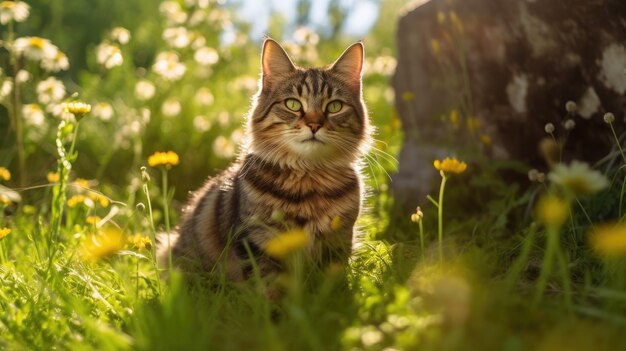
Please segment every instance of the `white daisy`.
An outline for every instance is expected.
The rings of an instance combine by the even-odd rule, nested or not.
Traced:
[[[3,80],[0,84],[0,101],[2,101],[11,94],[13,87],[13,81],[7,78]]]
[[[191,39],[189,33],[185,27],[179,26],[180,27],[167,28],[163,31],[162,38],[171,46],[175,48],[182,48],[187,47],[190,43]]]
[[[17,72],[16,77],[17,82],[22,83],[24,83],[30,80],[31,76],[29,72],[23,69],[22,69]]]
[[[208,88],[204,87],[198,90],[195,95],[194,99],[197,104],[205,106],[211,105],[214,101],[214,97]]]
[[[16,54],[25,56],[27,58],[34,61],[38,61],[55,57],[59,49],[47,39],[39,37],[23,37],[15,40],[13,48]]]
[[[103,121],[109,121],[112,117],[114,113],[114,111],[112,107],[109,103],[104,102],[100,102],[95,105],[93,109],[93,115],[99,118]]]
[[[44,112],[41,107],[37,104],[25,104],[22,108],[22,113],[28,125],[37,126],[41,126],[44,124],[45,118]]]
[[[59,80],[54,77],[50,77],[45,80],[39,82],[36,88],[37,93],[39,102],[45,105],[52,103],[58,102],[65,97],[66,91],[64,84]]]
[[[165,17],[168,22],[173,23],[179,24],[185,22],[187,18],[187,14],[183,10],[180,4],[176,1],[163,1],[159,6],[159,10]]]
[[[212,48],[208,47],[202,47],[195,52],[194,57],[195,61],[202,65],[213,65],[219,60],[219,56],[216,50]]]
[[[154,95],[156,90],[154,85],[150,82],[146,80],[141,80],[136,83],[135,88],[135,96],[140,100],[145,101],[151,99]]]
[[[67,70],[69,67],[69,61],[66,55],[62,52],[59,49],[54,57],[48,57],[44,58],[41,62],[41,66],[47,71],[52,72],[57,72],[63,70]]]
[[[123,57],[120,48],[107,42],[102,42],[96,49],[96,54],[97,62],[105,67],[105,68],[110,69],[116,66],[120,66],[123,62]]]
[[[127,44],[130,40],[131,36],[129,30],[123,27],[116,27],[111,30],[111,39],[123,45]]]
[[[180,80],[186,71],[186,66],[179,62],[179,58],[177,54],[173,52],[162,52],[157,56],[156,61],[153,65],[153,70],[158,74],[167,80],[174,81]]]
[[[164,116],[173,117],[178,115],[181,111],[181,105],[179,101],[174,99],[168,99],[163,103],[162,108],[162,112]]]
[[[574,161],[569,165],[557,164],[548,176],[549,180],[560,186],[566,191],[576,196],[588,195],[596,193],[605,188],[609,185],[609,181],[604,175],[597,171],[591,169],[587,163],[578,161]]]
[[[0,24],[7,24],[12,21],[19,22],[24,22],[29,15],[30,6],[22,1],[2,1],[0,4]]]

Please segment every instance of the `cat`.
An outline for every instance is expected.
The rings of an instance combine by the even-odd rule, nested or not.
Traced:
[[[263,42],[259,88],[247,117],[246,138],[239,158],[229,169],[207,181],[203,187],[191,194],[189,202],[183,209],[182,221],[168,246],[167,239],[162,241],[160,252],[161,266],[167,267],[169,260],[184,270],[197,269],[211,272],[221,269],[231,281],[244,281],[253,273],[252,256],[262,276],[282,269],[280,262],[265,254],[264,247],[275,236],[290,229],[301,229],[307,234],[308,243],[304,250],[309,258],[316,263],[347,262],[351,254],[355,233],[354,225],[361,211],[364,192],[360,167],[361,159],[367,150],[372,129],[362,95],[362,71],[365,49],[361,42],[353,43],[332,65],[322,68],[302,68],[295,65],[281,46],[269,37]]]

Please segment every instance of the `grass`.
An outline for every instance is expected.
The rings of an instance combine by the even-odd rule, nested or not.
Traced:
[[[363,236],[349,264],[320,269],[293,252],[287,259],[288,272],[266,281],[256,276],[244,283],[230,283],[220,273],[184,277],[177,271],[157,269],[154,244],[159,233],[174,227],[188,190],[199,187],[209,170],[227,168],[242,134],[241,126],[258,73],[258,46],[246,36],[247,25],[230,16],[230,8],[221,8],[212,2],[206,10],[213,20],[184,27],[203,37],[220,58],[208,68],[194,60],[194,48],[175,48],[165,40],[158,40],[171,18],[159,18],[152,3],[135,2],[131,12],[125,0],[106,1],[107,11],[87,11],[78,5],[47,10],[33,0],[29,22],[11,23],[10,30],[0,32],[6,42],[29,35],[41,25],[42,35],[55,33],[54,41],[68,46],[67,53],[80,53],[67,73],[50,72],[2,47],[0,85],[9,80],[16,86],[1,103],[0,122],[2,136],[0,158],[0,214],[0,350],[205,350],[209,349],[296,350],[609,350],[626,348],[626,262],[623,242],[626,186],[623,141],[613,117],[605,130],[594,131],[615,138],[615,149],[592,167],[564,165],[551,168],[547,176],[535,171],[531,185],[510,182],[527,173],[528,167],[515,161],[489,160],[490,139],[474,116],[464,52],[455,57],[463,69],[455,74],[462,101],[437,120],[448,133],[444,149],[455,150],[468,169],[446,170],[432,187],[432,195],[415,205],[395,203],[386,172],[393,172],[404,132],[418,134],[412,126],[401,126],[392,104],[388,78],[393,69],[390,16],[399,8],[397,0],[383,1],[381,20],[366,39],[369,71],[364,75],[364,94],[377,132],[374,150],[366,157],[365,171],[371,191],[359,224]],[[319,65],[339,55],[348,42],[339,35],[329,36],[315,44],[316,33],[303,29],[305,39],[291,46],[295,59],[305,65]],[[179,81],[166,79],[152,68],[155,60],[162,51],[175,52],[187,71]],[[48,102],[36,93],[39,83],[51,76],[61,77],[67,86],[60,101]],[[81,99],[91,103],[93,110],[78,123],[54,110],[62,103]],[[119,19],[130,29],[131,43],[116,42],[108,25],[118,12],[153,13],[145,19],[120,13]],[[94,52],[101,42],[118,47],[124,61],[108,69]],[[232,21],[240,36],[231,46],[220,45],[224,22]],[[164,156],[159,165],[148,160],[157,150],[177,151],[176,162]],[[80,20],[60,29],[43,30],[66,17]],[[46,117],[41,122],[31,113],[21,107],[34,103]],[[78,35],[89,21],[101,39]],[[462,24],[456,17],[453,40],[462,42]],[[406,104],[420,92],[397,92]],[[550,131],[555,144],[574,141],[559,138],[560,129]],[[575,118],[575,104],[568,103],[567,118]],[[197,5],[185,5],[180,10],[191,16]],[[23,83],[16,78],[20,70],[31,74]],[[581,193],[581,181],[595,189]],[[272,35],[280,40],[280,30],[271,27]],[[547,198],[553,199],[548,206],[536,206]],[[174,116],[165,106],[180,108]]]

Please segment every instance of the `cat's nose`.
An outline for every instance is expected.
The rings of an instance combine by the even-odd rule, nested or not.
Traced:
[[[311,130],[314,135],[322,126],[322,124],[321,123],[313,122],[308,122],[307,125]]]

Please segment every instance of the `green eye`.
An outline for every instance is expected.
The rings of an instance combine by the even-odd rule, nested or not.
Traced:
[[[300,111],[300,110],[302,106],[300,102],[298,100],[294,99],[287,99],[285,102],[285,106],[290,110],[295,112]]]
[[[326,108],[327,112],[331,113],[335,113],[340,111],[342,108],[342,104],[340,101],[336,100],[329,103]]]

